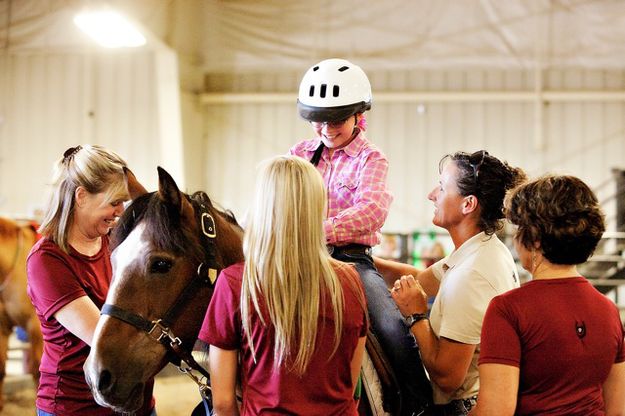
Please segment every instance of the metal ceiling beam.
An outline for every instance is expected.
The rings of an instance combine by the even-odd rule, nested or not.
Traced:
[[[536,91],[465,91],[461,92],[441,91],[383,92],[374,93],[373,98],[376,103],[424,103],[499,102],[534,103],[538,100]],[[200,102],[205,105],[226,104],[267,104],[296,103],[297,93],[264,93],[201,93]],[[625,90],[602,91],[598,90],[541,90],[539,96],[543,103],[558,102],[625,102]]]

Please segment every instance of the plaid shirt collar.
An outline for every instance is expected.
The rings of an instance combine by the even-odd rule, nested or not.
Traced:
[[[363,150],[365,143],[365,139],[362,130],[348,145],[339,149],[345,152],[348,156],[353,157],[357,157],[359,153]],[[317,149],[321,142],[320,137],[311,141],[305,148],[306,151],[311,151],[313,152]]]

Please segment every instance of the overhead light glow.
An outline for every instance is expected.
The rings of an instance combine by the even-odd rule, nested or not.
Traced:
[[[84,32],[102,46],[109,48],[132,47],[138,47],[144,45],[146,41],[145,37],[125,18],[121,15],[113,11],[90,11],[77,14],[73,19],[75,24]]]

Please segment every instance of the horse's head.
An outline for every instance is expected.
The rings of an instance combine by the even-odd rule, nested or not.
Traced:
[[[113,280],[94,335],[91,352],[85,364],[85,376],[98,403],[122,411],[134,411],[143,404],[145,383],[158,373],[170,360],[178,361],[176,351],[189,353],[192,349],[213,290],[214,281],[221,268],[243,260],[241,239],[242,231],[232,216],[216,209],[204,192],[189,196],[181,192],[169,174],[159,166],[159,191],[148,194],[128,171],[128,188],[133,200],[122,216],[112,238]]]

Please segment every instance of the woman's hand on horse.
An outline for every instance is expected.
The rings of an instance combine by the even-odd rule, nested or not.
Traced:
[[[427,313],[427,295],[418,281],[411,275],[405,275],[395,281],[391,290],[391,296],[397,305],[403,316],[408,316],[417,313]]]

